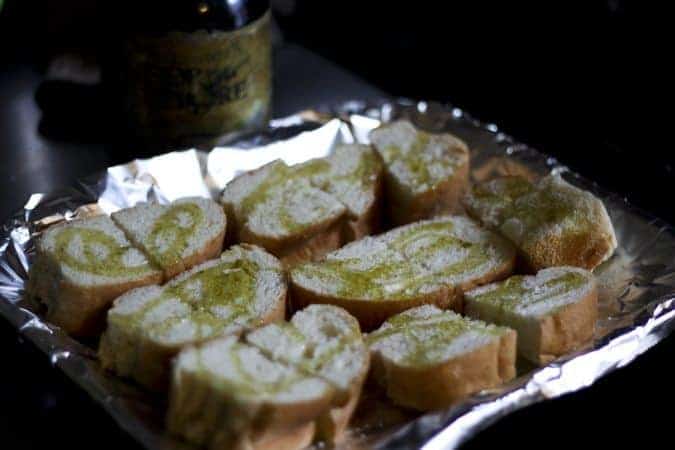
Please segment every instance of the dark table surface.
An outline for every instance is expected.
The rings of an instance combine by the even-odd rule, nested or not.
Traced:
[[[499,444],[530,448],[553,444],[566,445],[599,443],[619,447],[636,443],[647,445],[662,443],[663,432],[670,426],[668,414],[662,414],[657,408],[673,404],[675,393],[669,387],[674,374],[670,361],[675,339],[671,337],[626,368],[611,374],[588,389],[514,413],[468,443],[466,448],[491,448]],[[66,447],[71,449],[112,448],[138,449],[137,443],[118,428],[107,415],[30,344],[25,342],[4,320],[0,318],[0,354],[3,358],[0,373],[0,449]],[[92,139],[77,143],[62,139],[48,138],[38,130],[42,114],[35,101],[35,92],[44,77],[39,72],[26,65],[12,65],[0,70],[0,148],[3,163],[0,167],[0,216],[5,217],[22,206],[30,193],[68,185],[83,176],[129,159],[127,155],[106,143]],[[282,116],[311,105],[336,102],[352,98],[372,98],[384,95],[381,91],[323,58],[289,43],[276,52],[274,115]],[[658,204],[648,187],[637,191],[624,182],[629,173],[627,167],[640,171],[651,171],[653,184],[666,184],[673,180],[668,167],[640,160],[634,161],[621,150],[606,149],[617,169],[612,173],[601,171],[591,162],[585,165],[582,157],[570,161],[585,175],[601,179],[605,185],[638,200],[638,204],[653,210]],[[670,207],[655,211],[670,219]],[[526,141],[528,136],[516,136]]]

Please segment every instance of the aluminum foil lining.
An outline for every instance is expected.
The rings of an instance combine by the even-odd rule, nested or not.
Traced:
[[[179,197],[195,195],[216,197],[225,184],[239,173],[278,158],[292,164],[329,154],[337,142],[368,142],[368,132],[382,122],[405,116],[421,127],[433,131],[451,131],[471,145],[473,180],[487,179],[498,174],[520,174],[536,179],[554,170],[579,187],[592,191],[604,201],[616,229],[619,245],[615,255],[595,271],[600,283],[600,318],[593,343],[542,368],[531,368],[507,385],[479,393],[444,411],[416,416],[366,392],[352,424],[345,448],[399,448],[452,449],[503,416],[517,409],[591,385],[602,376],[625,365],[665,337],[675,325],[675,236],[671,227],[560,164],[557,160],[518,142],[498,130],[497,126],[478,122],[459,109],[432,103],[399,100],[374,103],[352,102],[271,121],[266,130],[240,137],[234,142],[206,153],[194,150],[175,152],[118,166],[80,181],[75,186],[58,192],[33,194],[16,214],[5,222],[0,232],[0,314],[10,321],[20,334],[38,346],[50,360],[90,394],[127,431],[148,449],[176,449],[189,447],[163,433],[165,401],[144,392],[134,384],[104,373],[96,360],[95,343],[79,343],[42,319],[39,305],[30,305],[21,297],[34,251],[34,238],[40,229],[54,222],[96,212],[108,213],[144,201],[169,202]]]

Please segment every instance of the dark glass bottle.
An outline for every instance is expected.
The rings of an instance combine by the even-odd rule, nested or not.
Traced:
[[[123,101],[127,126],[132,135],[153,146],[172,147],[208,144],[229,133],[262,125],[269,116],[271,92],[271,53],[269,0],[136,0],[116,9],[123,30],[118,49],[119,72],[117,91]]]

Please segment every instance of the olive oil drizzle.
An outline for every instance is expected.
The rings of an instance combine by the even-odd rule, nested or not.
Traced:
[[[428,161],[424,161],[423,156],[425,148],[428,146],[430,139],[429,133],[418,131],[414,141],[409,149],[405,152],[397,145],[393,144],[386,146],[383,150],[383,158],[388,164],[396,161],[400,161],[405,164],[409,171],[413,176],[412,184],[425,184],[432,178],[428,168]]]
[[[297,269],[304,272],[309,276],[317,278],[327,283],[337,283],[339,287],[337,294],[354,298],[375,299],[403,299],[417,294],[421,288],[430,283],[447,282],[447,278],[461,280],[464,274],[478,269],[489,262],[490,257],[486,243],[472,243],[453,236],[453,223],[440,221],[427,223],[401,233],[385,252],[367,256],[376,260],[375,264],[363,271],[353,267],[356,261],[350,259],[342,260],[329,260],[319,263],[311,263],[301,266]],[[431,270],[425,260],[429,255],[439,252],[455,252],[463,249],[467,253],[461,261],[446,266],[441,269]],[[411,251],[409,247],[419,241],[427,241],[427,245],[420,246]],[[420,271],[411,261],[428,269]]]
[[[357,166],[353,172],[338,174],[331,170],[331,165],[326,159],[317,159],[312,168],[312,181],[318,188],[330,193],[339,194],[339,186],[359,184],[364,185],[368,185],[374,181],[374,175],[380,163],[374,153],[370,152],[361,152]]]
[[[281,195],[282,198],[291,195],[296,189],[302,189],[302,187],[293,181],[300,179],[298,175],[293,173],[288,167],[279,163],[268,175],[256,188],[243,199],[238,209],[238,214],[243,220],[247,220],[259,205],[264,204],[273,194]],[[283,228],[288,231],[295,231],[300,229],[307,225],[300,223],[292,216],[282,202],[275,210],[280,223]]]
[[[494,181],[498,183],[491,188],[484,186],[478,185],[473,188],[473,195],[478,209],[488,208],[492,209],[497,208],[497,225],[504,234],[518,243],[522,240],[512,234],[504,224],[511,219],[515,219],[522,223],[526,230],[533,230],[551,224],[559,224],[563,226],[562,233],[566,235],[575,234],[587,229],[591,226],[588,217],[565,198],[558,195],[551,189],[537,189],[534,185],[524,178],[515,176]]]
[[[334,195],[339,195],[339,185],[350,184],[358,182],[366,183],[372,180],[374,170],[379,162],[373,153],[363,152],[360,156],[359,162],[354,172],[340,175],[333,173],[332,166],[327,158],[314,159],[299,165],[289,167],[280,162],[256,188],[243,199],[238,209],[238,214],[244,221],[253,213],[258,206],[264,203],[273,195],[277,194],[283,198],[292,195],[295,190],[312,187]],[[293,232],[301,230],[307,225],[298,221],[290,213],[283,203],[276,210],[277,217],[281,225],[286,231]],[[325,212],[325,208],[320,206],[321,212]]]
[[[328,362],[341,353],[349,346],[353,344],[360,335],[360,330],[349,330],[348,334],[346,333],[333,340],[334,345],[329,349],[324,351],[318,356],[313,350],[311,356],[305,354],[300,361],[283,361],[290,364],[293,363],[298,363],[303,370],[312,375],[316,375]],[[291,323],[285,323],[281,325],[283,333],[291,339],[306,347],[309,343],[308,339]]]
[[[474,329],[478,331],[486,328],[477,324],[473,324],[459,317],[443,317],[439,320],[434,320],[432,324],[429,319],[419,319],[405,314],[401,314],[391,318],[386,322],[390,327],[378,330],[368,335],[366,341],[369,346],[389,337],[399,334],[403,335],[405,340],[409,347],[401,362],[405,364],[418,366],[437,362],[437,355],[455,339],[462,334]],[[435,330],[433,334],[425,333],[431,326]]]
[[[197,357],[197,376],[204,381],[211,380],[215,385],[218,390],[231,392],[235,392],[239,395],[248,396],[273,395],[286,390],[293,384],[301,380],[302,375],[296,372],[292,374],[287,373],[280,380],[274,381],[265,381],[258,379],[254,379],[245,369],[242,361],[239,352],[243,345],[236,343],[228,350],[228,355],[236,374],[236,377],[225,377],[211,371],[203,359],[203,350],[199,349]]]
[[[476,297],[476,301],[481,302],[489,303],[498,307],[504,311],[513,312],[518,306],[527,306],[548,301],[562,295],[579,288],[589,281],[582,274],[575,272],[568,272],[560,276],[529,288],[523,285],[526,277],[521,275],[513,276],[503,282],[499,283],[497,288]]]
[[[450,148],[440,156],[434,156],[425,151],[429,144],[432,138],[431,134],[421,130],[417,130],[415,139],[409,149],[404,152],[399,145],[392,144],[384,147],[381,152],[384,160],[387,164],[391,164],[397,161],[403,163],[412,176],[409,184],[423,188],[435,185],[447,177],[447,173],[440,178],[432,173],[428,168],[432,165],[439,165],[447,170],[455,170],[461,161],[455,153],[456,148]]]
[[[124,263],[124,256],[134,248],[121,244],[101,230],[79,227],[66,227],[61,230],[56,237],[56,253],[61,262],[72,269],[82,272],[100,276],[123,276],[136,275],[151,270],[150,265],[146,263],[141,265],[129,266]],[[69,248],[76,239],[81,239],[82,255],[77,257],[70,253]],[[96,253],[96,246],[107,254],[101,255]]]
[[[159,267],[167,267],[177,263],[182,259],[183,253],[189,244],[189,240],[204,222],[204,214],[201,208],[195,203],[178,203],[171,206],[156,220],[147,238],[149,256]],[[187,216],[190,223],[187,226],[181,225],[180,218]],[[165,248],[158,243],[170,241],[170,245]]]
[[[184,320],[189,320],[198,327],[196,340],[203,340],[221,334],[224,329],[237,323],[250,322],[255,316],[253,308],[258,267],[255,262],[245,259],[239,259],[232,262],[222,263],[194,274],[181,282],[167,288],[158,296],[133,313],[116,319],[126,321],[133,327],[150,336],[162,336]],[[176,299],[182,304],[189,307],[190,311],[187,316],[173,316],[162,322],[150,324],[145,323],[148,314],[155,308],[170,299]],[[228,318],[221,318],[213,312],[213,307],[222,306],[233,312]],[[195,299],[189,291],[189,285],[199,284],[200,291]]]
[[[245,218],[250,215],[257,206],[265,202],[271,195],[275,189],[280,189],[283,182],[287,177],[287,168],[283,163],[279,163],[256,188],[243,199],[238,209],[238,214]]]

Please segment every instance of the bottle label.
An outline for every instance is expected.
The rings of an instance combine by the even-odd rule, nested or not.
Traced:
[[[133,126],[139,134],[174,142],[188,142],[212,138],[244,128],[261,125],[268,116],[271,96],[271,64],[270,21],[269,12],[258,20],[240,29],[229,32],[172,32],[159,36],[137,35],[128,40],[126,49],[128,69],[126,75],[128,113]]]

